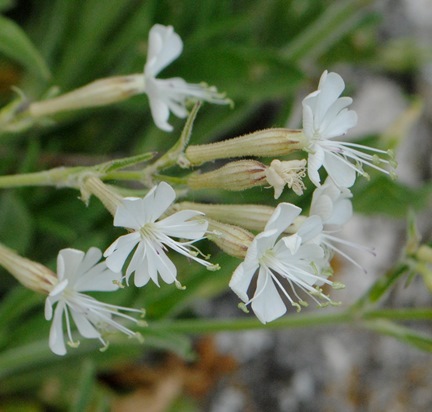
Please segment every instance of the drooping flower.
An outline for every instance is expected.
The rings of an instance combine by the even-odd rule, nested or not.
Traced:
[[[164,26],[156,23],[151,29],[149,35],[149,44],[147,60],[144,70],[144,79],[145,83],[144,90],[148,95],[152,116],[157,126],[161,129],[167,131],[172,131],[173,127],[168,122],[169,114],[171,110],[177,117],[183,118],[187,116],[187,111],[185,106],[187,99],[206,101],[217,104],[226,104],[230,101],[219,93],[215,87],[210,87],[205,84],[190,84],[181,78],[157,79],[156,76],[167,66],[173,61],[178,58],[182,51],[183,45],[181,38],[174,30],[172,26]]]
[[[278,200],[286,184],[290,190],[291,188],[298,196],[302,195],[305,188],[305,186],[302,180],[306,175],[305,171],[306,159],[297,160],[281,161],[275,158],[271,163],[270,167],[267,168],[266,175],[267,182],[274,188],[274,198]]]
[[[322,186],[316,188],[313,193],[310,210],[310,215],[316,215],[321,217],[325,230],[338,230],[351,219],[353,212],[351,199],[352,195],[351,191],[347,188],[343,187],[338,187],[330,177],[328,177]]]
[[[357,173],[365,176],[369,175],[362,169],[364,164],[390,175],[394,173],[383,168],[388,166],[392,167],[393,161],[380,158],[378,154],[392,154],[389,152],[349,142],[333,140],[335,138],[341,136],[357,124],[357,115],[355,111],[347,109],[352,102],[351,97],[339,97],[345,87],[344,81],[338,73],[324,71],[320,79],[318,90],[308,95],[303,101],[303,126],[304,134],[309,143],[306,149],[309,153],[308,158],[308,174],[310,179],[316,186],[320,185],[319,169],[322,165],[338,186],[345,187],[350,187],[354,184]]]
[[[193,210],[182,210],[162,219],[159,219],[167,210],[175,200],[175,191],[169,184],[162,182],[153,187],[143,199],[135,198],[125,198],[122,203],[117,209],[114,219],[114,226],[128,228],[131,232],[118,238],[104,253],[107,266],[114,271],[120,271],[129,255],[135,250],[127,269],[125,277],[127,282],[132,273],[135,273],[134,282],[137,288],[147,284],[150,279],[158,285],[158,275],[168,284],[175,282],[177,286],[181,286],[176,278],[177,270],[174,264],[169,258],[166,253],[169,248],[200,263],[208,268],[214,268],[212,264],[196,256],[199,251],[193,246],[194,242],[203,238],[208,226],[207,221],[198,218],[204,214]],[[188,239],[188,242],[179,242],[172,237]]]
[[[332,285],[332,282],[320,273],[323,265],[324,251],[319,245],[312,243],[304,243],[302,239],[297,233],[292,235],[278,238],[300,213],[301,209],[291,204],[285,203],[280,203],[269,220],[264,231],[256,236],[249,247],[244,261],[236,268],[229,284],[231,288],[247,306],[249,303],[260,322],[267,323],[283,315],[287,311],[282,295],[295,307],[300,310],[301,305],[307,305],[299,296],[296,289],[297,288],[316,299],[316,296],[332,304],[332,301],[318,289],[314,285],[325,283]],[[255,290],[251,299],[249,296],[248,291],[256,272],[258,272]],[[285,288],[284,281],[290,289],[294,297]]]
[[[63,317],[65,318],[66,330],[69,346],[76,347],[80,342],[73,339],[71,322],[73,320],[81,336],[90,339],[98,339],[106,348],[107,342],[103,335],[104,332],[109,333],[119,331],[129,336],[139,337],[139,335],[112,318],[114,316],[138,323],[140,322],[123,312],[133,312],[142,313],[141,310],[122,307],[101,302],[82,292],[98,291],[109,292],[117,290],[122,275],[109,270],[104,262],[99,262],[103,252],[96,248],[90,248],[86,253],[73,249],[64,249],[59,252],[57,260],[57,275],[58,283],[52,288],[45,302],[45,318],[49,320],[53,319],[49,337],[49,347],[56,355],[66,355],[66,348],[63,330]]]

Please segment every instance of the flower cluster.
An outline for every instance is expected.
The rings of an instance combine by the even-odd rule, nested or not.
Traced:
[[[323,286],[337,289],[344,286],[331,280],[331,260],[336,253],[361,268],[359,264],[344,251],[344,247],[360,247],[339,237],[339,233],[353,214],[351,188],[358,174],[368,176],[362,166],[368,166],[392,176],[393,160],[384,158],[388,152],[337,139],[357,124],[357,113],[348,109],[353,99],[340,96],[345,86],[340,75],[325,71],[321,77],[318,89],[303,99],[303,130],[270,129],[207,145],[187,146],[182,136],[169,152],[142,170],[139,182],[147,187],[144,197],[122,197],[117,190],[103,183],[102,179],[116,179],[103,172],[142,162],[142,155],[86,171],[76,179],[84,199],[93,193],[114,216],[114,226],[128,230],[102,252],[94,247],[85,253],[74,249],[63,249],[58,253],[56,275],[42,266],[19,257],[7,248],[0,245],[0,264],[12,273],[24,286],[46,294],[45,318],[52,321],[49,339],[49,348],[58,355],[66,354],[64,325],[69,346],[77,346],[79,342],[73,333],[72,320],[80,337],[98,340],[104,348],[108,345],[107,334],[117,331],[131,337],[141,335],[124,325],[123,321],[142,323],[128,314],[142,311],[101,302],[86,292],[114,292],[129,284],[132,275],[135,287],[143,287],[151,281],[158,286],[160,281],[182,288],[172,256],[176,253],[211,270],[219,269],[194,244],[207,238],[229,255],[244,259],[234,271],[229,286],[243,302],[239,305],[246,310],[250,306],[261,322],[270,322],[285,314],[287,302],[299,310],[313,299],[320,307],[338,304],[323,291]],[[102,81],[60,98],[62,107],[74,107],[89,92],[98,104],[116,101],[125,91],[130,94],[147,93],[155,125],[169,132],[174,128],[168,123],[170,112],[183,119],[187,114],[186,104],[189,98],[218,103],[228,103],[213,87],[187,83],[181,78],[157,79],[158,74],[182,53],[183,43],[172,27],[157,24],[150,29],[148,55],[143,73],[116,80],[114,91],[110,82]],[[283,201],[275,207],[260,205],[222,205],[176,202],[176,190],[164,180],[182,183],[185,192],[200,189],[244,190],[258,186],[274,188],[274,199],[280,199],[286,187],[300,197],[306,189],[306,173],[315,187],[309,211],[301,216],[302,208]],[[163,178],[159,171],[172,167],[176,160],[181,167],[193,167],[218,159],[235,159],[240,157],[249,158],[232,161],[212,171],[194,171],[185,177]],[[33,105],[33,113],[47,113],[51,104]],[[325,168],[328,178],[321,184],[320,168]],[[273,158],[269,166],[259,161],[256,157]],[[297,157],[290,159],[278,159],[297,151]]]
[[[330,281],[327,277],[331,274],[330,261],[335,251],[342,253],[332,244],[339,239],[329,234],[339,230],[349,218],[352,210],[346,191],[337,192],[338,190],[332,181],[328,180],[322,187],[315,190],[310,216],[304,220],[292,234],[285,233],[300,215],[302,209],[289,203],[280,203],[271,216],[263,231],[254,238],[248,250],[244,261],[236,269],[230,282],[230,287],[243,301],[246,305],[250,304],[254,312],[264,324],[285,314],[286,308],[282,298],[284,296],[298,311],[303,306],[307,306],[307,302],[298,295],[297,289],[308,295],[321,306],[335,303],[319,287],[326,284],[336,289],[344,286],[339,283]],[[256,288],[252,298],[249,298],[248,290],[257,270]]]

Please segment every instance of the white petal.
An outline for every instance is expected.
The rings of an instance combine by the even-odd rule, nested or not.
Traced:
[[[322,234],[323,228],[322,218],[318,215],[312,215],[305,220],[300,227],[297,233],[301,238],[303,243],[305,243],[313,240]]]
[[[155,222],[171,205],[175,200],[176,196],[175,191],[167,182],[161,182],[156,186],[147,194],[143,200],[143,207],[147,215],[147,222]]]
[[[254,312],[259,320],[264,324],[272,321],[283,315],[286,311],[286,307],[275,286],[271,278],[271,275],[262,268],[261,267],[258,277],[255,295],[251,305]]]
[[[148,75],[156,76],[161,70],[172,62],[181,54],[183,47],[182,41],[179,35],[175,33],[172,26],[164,26],[156,23],[151,29],[149,33],[149,46],[146,65],[145,72]]]
[[[80,334],[85,338],[99,338],[101,335],[84,314],[78,312],[73,310],[70,311],[70,312]]]
[[[247,256],[250,255],[254,257],[254,259],[260,259],[268,250],[272,248],[277,240],[278,236],[278,232],[277,228],[272,230],[267,230],[258,234],[254,239],[254,240],[248,249]],[[252,253],[253,250],[253,255]]]
[[[84,252],[75,249],[67,248],[60,251],[57,258],[58,276],[59,280],[65,278],[69,280],[69,284],[73,287],[78,271],[79,267],[85,255]]]
[[[176,280],[177,272],[176,266],[173,263],[168,257],[164,251],[159,251],[158,255],[153,255],[153,260],[155,263],[158,272],[162,279],[165,283],[170,284]]]
[[[122,204],[117,207],[114,219],[114,226],[119,227],[123,227],[131,229],[139,230],[143,225],[149,221],[146,211],[144,207],[144,203],[143,199],[135,198],[126,198],[122,200]]]
[[[323,163],[324,159],[324,152],[322,148],[316,143],[313,148],[314,153],[309,153],[308,158],[307,166],[308,170],[308,176],[312,183],[316,186],[320,187],[320,176],[318,171],[321,167]]]
[[[114,272],[120,272],[123,266],[125,261],[136,245],[140,240],[140,235],[138,232],[134,232],[120,237],[105,251],[104,256],[107,257],[106,262],[107,267]]]
[[[233,290],[242,301],[246,303],[249,299],[247,292],[249,288],[250,284],[255,273],[258,268],[258,264],[252,265],[245,264],[243,261],[235,270],[233,274],[229,283],[229,287]]]
[[[292,204],[288,203],[280,203],[276,208],[265,227],[265,231],[276,229],[277,237],[289,226],[293,223],[294,219],[301,213],[302,209]]]
[[[350,220],[353,214],[352,202],[348,199],[340,199],[334,203],[334,207],[333,214],[325,222],[326,224],[331,225],[336,225],[341,226]]]
[[[283,237],[278,243],[276,248],[275,249],[277,253],[278,258],[281,259],[281,253],[283,253],[283,249],[282,251],[281,246],[282,245],[286,246],[284,247],[289,250],[291,256],[296,254],[296,253],[301,245],[302,241],[302,239],[298,234],[294,234],[292,235]]]
[[[307,271],[311,271],[310,262],[318,262],[324,257],[324,253],[323,249],[319,245],[311,243],[306,244],[302,244],[300,248],[296,251],[296,258],[304,260],[303,264],[304,264]]]
[[[314,192],[311,204],[310,215],[316,215],[322,218],[325,223],[332,215],[333,213],[333,203],[332,199],[328,196],[324,194],[320,196],[316,196],[316,191],[321,188],[317,188]]]
[[[314,113],[315,127],[320,128],[331,106],[335,103],[337,99],[341,94],[345,87],[344,81],[341,76],[336,73],[332,72],[330,73],[324,72],[320,80],[319,86],[320,94],[319,94]]]
[[[346,134],[348,130],[356,126],[358,119],[357,115],[355,111],[345,109],[337,115],[327,126],[322,132],[321,138],[328,139]]]
[[[114,291],[119,289],[118,282],[120,282],[122,275],[120,272],[113,272],[112,270],[108,269],[105,262],[99,263],[89,270],[82,276],[78,279],[75,286],[75,290],[79,292],[88,291]]]
[[[323,164],[328,174],[332,178],[336,185],[343,187],[350,187],[354,184],[356,177],[356,172],[353,167],[346,163],[348,162],[338,155],[332,155],[326,152]]]
[[[315,95],[308,95],[303,101],[303,130],[305,135],[309,140],[313,138],[315,134],[314,123],[313,111],[311,105],[311,99],[315,99]],[[315,94],[317,93],[316,91]]]
[[[63,331],[62,320],[64,308],[64,302],[59,302],[54,312],[54,317],[51,325],[49,337],[49,346],[52,352],[56,354],[61,356],[66,354],[66,348],[64,340]]]
[[[208,227],[208,222],[203,219],[196,220],[189,220],[191,219],[203,215],[203,213],[192,210],[184,210],[175,213],[156,223],[158,228],[165,234],[170,237],[174,237],[194,240],[197,239],[201,239],[204,235]]]
[[[167,96],[163,96],[163,91],[159,89],[158,80],[152,79],[146,79],[146,92],[148,96],[152,117],[157,127],[162,130],[170,132],[174,128],[168,123],[169,115],[169,108],[167,100]]]
[[[44,313],[46,321],[47,320],[51,320],[53,312],[52,303],[50,299],[50,297],[47,297],[45,301]]]
[[[148,261],[146,258],[147,250],[146,246],[147,242],[143,241],[139,243],[129,264],[126,273],[126,278],[127,282],[132,273],[135,273],[134,278],[134,283],[136,287],[141,287],[148,283],[150,279],[150,270],[156,271],[153,267],[148,268]]]

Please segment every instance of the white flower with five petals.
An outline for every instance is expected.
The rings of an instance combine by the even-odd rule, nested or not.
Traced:
[[[246,305],[250,304],[255,314],[261,322],[267,323],[283,315],[286,311],[286,307],[281,295],[285,296],[288,301],[299,310],[301,305],[307,305],[297,294],[296,287],[314,298],[319,297],[332,303],[330,299],[314,286],[315,284],[332,283],[320,274],[320,267],[323,261],[324,252],[319,245],[311,243],[306,244],[298,234],[278,238],[300,213],[301,209],[291,204],[281,203],[277,207],[268,222],[264,231],[256,236],[249,247],[244,261],[236,269],[229,284],[232,289]],[[252,281],[258,270],[256,287],[253,297],[249,298],[248,291]],[[283,281],[290,288],[294,298],[290,294],[285,288]]]
[[[164,26],[156,23],[151,29],[149,35],[149,46],[147,60],[144,70],[144,78],[145,82],[144,91],[148,94],[152,116],[157,126],[164,131],[172,131],[173,127],[168,122],[169,114],[171,110],[177,117],[183,118],[187,116],[187,111],[185,106],[187,99],[200,100],[218,104],[226,104],[230,101],[219,93],[215,87],[209,87],[204,84],[190,84],[181,78],[157,79],[156,76],[167,66],[173,61],[178,58],[182,51],[183,47],[183,43],[180,37],[174,30],[172,26]]]
[[[121,307],[101,302],[83,292],[96,291],[110,292],[119,289],[120,273],[116,273],[108,269],[103,261],[99,263],[102,253],[98,248],[90,248],[87,253],[73,249],[64,249],[59,252],[57,260],[57,272],[58,282],[49,294],[45,303],[45,318],[49,320],[53,319],[49,337],[49,347],[56,355],[66,355],[65,341],[63,333],[63,315],[65,320],[69,346],[76,347],[80,342],[73,339],[71,321],[73,320],[81,336],[90,339],[98,339],[106,348],[107,342],[101,333],[106,332],[119,331],[129,336],[140,336],[113,319],[113,315],[138,323],[140,322],[120,311],[143,313],[141,310]]]
[[[308,95],[303,101],[303,130],[308,143],[306,149],[309,153],[308,158],[308,174],[310,179],[316,186],[320,185],[319,169],[323,166],[329,175],[339,187],[350,187],[355,183],[356,173],[367,176],[361,165],[367,165],[388,174],[394,174],[384,169],[381,165],[391,165],[391,161],[379,158],[377,154],[390,154],[389,152],[353,143],[334,140],[334,138],[341,136],[357,124],[357,115],[355,111],[347,109],[352,102],[351,97],[339,97],[345,87],[343,79],[336,73],[324,71],[320,79],[318,90]],[[364,153],[368,151],[375,154]]]
[[[142,199],[138,198],[125,198],[122,203],[117,209],[114,219],[114,226],[128,228],[131,232],[118,238],[104,253],[107,266],[114,271],[120,271],[129,255],[135,250],[127,269],[125,277],[127,282],[132,273],[135,273],[134,282],[137,287],[145,286],[150,279],[158,285],[158,275],[168,284],[175,282],[177,286],[181,286],[176,278],[177,272],[175,265],[169,258],[166,253],[169,248],[196,261],[209,268],[215,267],[209,262],[197,257],[198,252],[192,243],[203,238],[209,223],[200,217],[203,213],[192,210],[182,210],[162,219],[160,219],[175,200],[175,191],[169,184],[162,182],[150,190],[148,194]],[[173,239],[173,237],[186,239],[190,242],[181,242]]]

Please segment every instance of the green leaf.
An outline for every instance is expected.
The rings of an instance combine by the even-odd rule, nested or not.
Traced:
[[[13,21],[3,16],[0,16],[0,52],[23,65],[29,72],[45,80],[49,79],[51,75],[49,70],[44,60],[39,52],[23,30]]]
[[[96,166],[96,170],[106,173],[121,169],[151,160],[156,154],[151,152],[149,153],[145,153],[130,157],[112,160]]]
[[[96,373],[96,369],[94,363],[90,359],[86,359],[82,364],[81,374],[76,393],[76,397],[74,402],[70,409],[71,412],[78,412],[90,410],[90,406],[92,399],[92,395],[93,389],[95,385]]]
[[[12,192],[5,192],[0,197],[0,241],[4,243],[9,247],[16,250],[21,253],[25,251],[29,245],[33,231],[33,227],[31,217],[23,201]]]
[[[346,34],[353,31],[356,26],[367,9],[366,8],[371,2],[371,0],[341,0],[336,2],[332,2],[318,18],[306,27],[299,35],[295,37],[283,51],[285,56],[293,60],[299,60],[319,56],[326,52],[331,46],[342,38]]]
[[[303,75],[293,63],[274,49],[231,44],[215,46],[210,49],[204,48],[185,50],[182,60],[184,66],[179,68],[178,75],[183,76],[188,82],[197,82],[204,81],[209,84],[217,87],[220,92],[226,92],[228,98],[232,99],[235,104],[237,100],[256,100],[288,98],[296,89],[302,79]]]
[[[383,276],[380,276],[375,282],[357,302],[355,302],[351,309],[354,311],[359,311],[367,307],[375,304],[382,299],[382,298],[400,277],[409,272],[409,267],[404,264],[398,265]]]
[[[404,217],[410,208],[417,210],[424,208],[427,205],[432,193],[432,184],[427,184],[419,188],[413,188],[379,174],[370,181],[362,181],[353,188],[353,202],[355,211],[366,214],[380,214],[389,215],[395,217]]]

